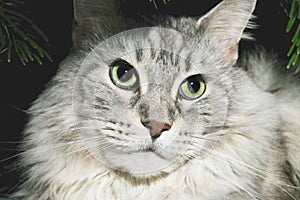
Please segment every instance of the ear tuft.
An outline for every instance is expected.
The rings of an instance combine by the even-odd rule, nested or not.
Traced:
[[[224,61],[229,62],[234,62],[237,60],[238,52],[238,45],[239,41],[243,38],[252,38],[248,34],[243,34],[244,28],[252,28],[255,26],[248,21],[252,18],[252,13],[255,7],[256,0],[224,0],[205,15],[198,20],[196,25],[199,30],[203,35],[203,36],[209,43],[214,49],[221,49]]]
[[[75,19],[78,23],[83,22],[84,24],[84,22],[93,18],[104,18],[116,16],[119,12],[120,2],[119,2],[115,0],[73,0],[74,10],[74,15]]]
[[[86,41],[90,38],[95,37],[95,29],[100,28],[105,29],[112,22],[117,21],[116,18],[120,17],[120,2],[116,0],[73,0],[74,15],[73,36],[73,43],[75,50],[83,48],[87,46]]]

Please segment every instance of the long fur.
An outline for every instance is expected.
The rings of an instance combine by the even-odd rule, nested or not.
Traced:
[[[255,1],[241,0],[225,0],[214,10],[204,17],[204,21],[192,18],[176,18],[170,17],[145,23],[135,22],[131,19],[123,19],[119,12],[107,12],[113,15],[95,15],[96,4],[89,13],[86,0],[75,0],[76,5],[82,5],[85,9],[80,13],[76,10],[78,26],[74,28],[76,44],[76,51],[63,61],[57,74],[29,110],[31,118],[24,133],[25,138],[22,147],[24,151],[20,160],[20,166],[25,170],[21,185],[13,196],[28,200],[62,200],[85,199],[93,200],[116,199],[173,199],[204,200],[255,199],[271,199],[278,200],[299,199],[300,145],[300,122],[300,103],[299,82],[287,72],[282,73],[280,63],[275,57],[264,52],[243,54],[236,64],[238,42],[254,8]],[[125,91],[115,86],[109,78],[108,67],[114,60],[120,58],[134,66],[140,76],[141,88],[139,92]],[[187,101],[178,97],[178,87],[188,76],[202,73],[208,88],[205,95],[193,101]],[[147,128],[142,125],[141,120],[152,120],[168,122],[173,125],[170,130],[164,132],[155,142],[160,157],[142,153],[144,147],[152,142]],[[220,30],[226,30],[226,37],[220,36]],[[155,25],[159,27],[145,28],[140,27]],[[79,17],[91,14],[91,18]],[[138,29],[119,33],[132,28]],[[225,54],[233,57],[228,60]],[[82,36],[84,29],[88,34]],[[104,5],[100,3],[99,10]]]

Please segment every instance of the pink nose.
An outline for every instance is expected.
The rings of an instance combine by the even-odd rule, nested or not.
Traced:
[[[163,123],[150,121],[148,122],[143,122],[143,125],[150,130],[150,134],[153,139],[155,139],[159,137],[162,133],[164,131],[166,131],[170,129],[171,127],[170,125]]]

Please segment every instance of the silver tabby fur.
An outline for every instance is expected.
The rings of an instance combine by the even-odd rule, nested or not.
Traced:
[[[112,0],[75,0],[74,5],[77,24],[74,28],[74,38],[75,52],[68,56],[61,64],[57,74],[29,110],[30,120],[24,134],[23,150],[20,165],[24,170],[23,183],[13,196],[28,200],[126,200],[130,199],[157,200],[219,200],[246,199],[278,200],[299,199],[300,155],[300,79],[286,71],[276,57],[260,50],[250,52],[238,53],[238,42],[244,37],[243,30],[247,25],[255,6],[256,0],[224,0],[207,14],[199,19],[185,17],[136,20],[124,17],[119,10],[118,3]],[[108,73],[109,63],[118,58],[122,58],[134,66],[139,74],[141,85],[140,91],[136,92],[121,90],[110,81]],[[205,94],[197,100],[189,101],[177,97],[178,85],[187,77],[199,73],[203,74],[207,87]],[[144,119],[172,124],[171,128],[154,141],[150,139],[149,130],[141,124]],[[104,42],[108,38],[124,31],[140,27],[152,27],[123,33]],[[143,152],[147,145],[155,145],[155,152]]]

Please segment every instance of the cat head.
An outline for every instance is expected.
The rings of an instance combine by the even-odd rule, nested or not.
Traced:
[[[159,21],[158,27],[141,28],[141,24],[124,18],[120,12],[118,4],[110,0],[74,0],[76,24],[74,28],[74,35],[75,47],[77,51],[91,47],[83,56],[75,80],[73,94],[73,104],[75,121],[78,128],[77,133],[90,153],[102,163],[108,167],[136,176],[154,176],[169,173],[192,160],[202,158],[213,148],[219,144],[218,140],[233,113],[242,113],[240,120],[244,120],[250,107],[260,112],[261,105],[247,107],[246,102],[254,98],[258,92],[248,80],[233,67],[238,57],[238,45],[255,6],[255,0],[224,0],[207,14],[197,20],[190,18],[168,18]],[[236,100],[237,96],[243,96],[243,100]],[[135,29],[124,31],[130,27]],[[235,108],[231,105],[236,102]]]

